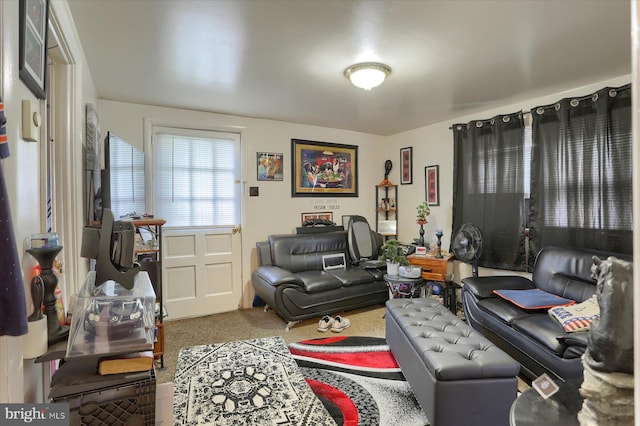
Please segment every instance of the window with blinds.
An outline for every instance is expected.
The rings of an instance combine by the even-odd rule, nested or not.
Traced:
[[[145,160],[144,153],[117,136],[113,132],[109,132],[105,143],[109,157],[108,166],[110,186],[110,206],[115,218],[131,214],[141,214],[146,213],[145,192]]]
[[[182,227],[232,226],[240,222],[239,160],[240,156],[239,150],[240,138],[238,134],[180,129],[156,129],[152,143],[153,149],[153,198],[155,215],[167,220],[167,226]]]

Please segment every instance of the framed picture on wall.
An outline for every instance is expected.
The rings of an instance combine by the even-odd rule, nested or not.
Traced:
[[[257,152],[257,181],[283,181],[283,153],[261,152]]]
[[[425,199],[430,206],[439,206],[439,165],[433,165],[425,167]]]
[[[19,5],[19,77],[36,97],[42,99],[46,97],[45,87],[46,77],[46,57],[47,37],[48,15],[48,6],[49,0],[20,0]]]
[[[358,163],[357,156],[358,146],[311,141],[306,140],[292,139],[292,197],[321,197],[325,196],[340,197],[358,197]]]
[[[309,220],[322,220],[329,221],[333,222],[333,212],[315,212],[311,213],[301,213],[301,223],[304,225],[305,222]]]
[[[401,168],[401,184],[412,184],[412,147],[407,147],[400,150]]]

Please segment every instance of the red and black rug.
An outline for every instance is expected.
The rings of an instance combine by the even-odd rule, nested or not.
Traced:
[[[414,396],[385,340],[381,338],[338,336],[301,341],[289,345],[289,349],[307,381],[316,395],[323,403],[338,425],[352,426],[361,425],[429,425],[428,421]]]

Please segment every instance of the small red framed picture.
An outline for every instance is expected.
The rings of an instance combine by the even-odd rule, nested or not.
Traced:
[[[430,206],[439,206],[439,165],[433,165],[425,167],[425,199]]]
[[[412,147],[407,147],[400,150],[401,168],[401,184],[412,184]]]

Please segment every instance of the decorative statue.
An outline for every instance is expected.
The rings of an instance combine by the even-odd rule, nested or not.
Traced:
[[[594,264],[591,269],[592,276],[597,279],[596,293],[600,311],[600,319],[592,321],[588,336],[587,349],[582,359],[584,370],[584,379],[579,390],[584,400],[581,410],[578,414],[579,423],[584,426],[621,426],[634,423],[633,330],[633,288],[632,263],[612,257],[602,260],[594,256]]]
[[[391,183],[388,179],[388,176],[392,168],[392,161],[390,160],[386,160],[385,163],[385,170],[384,179],[381,183],[381,185],[391,185]]]
[[[597,279],[597,298],[600,309],[600,319],[592,322],[588,338],[588,357],[586,361],[593,369],[606,372],[617,372],[633,374],[633,293],[632,264],[613,257],[603,261],[594,255],[594,264],[591,269],[593,277]]]

